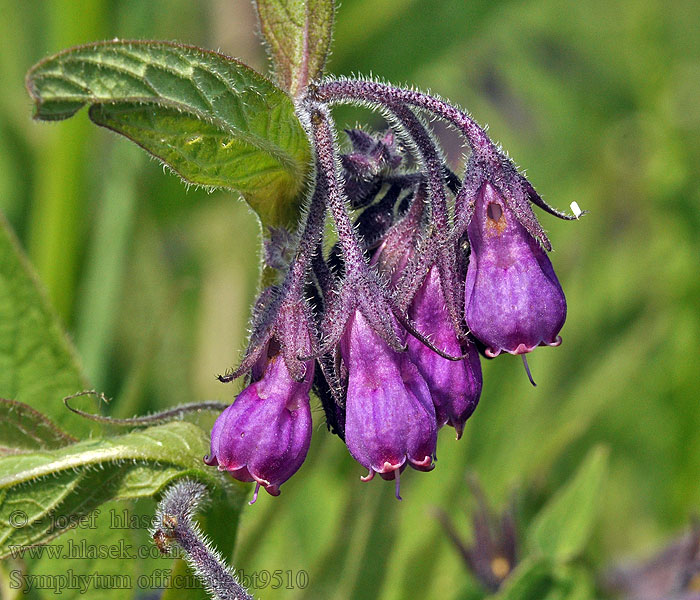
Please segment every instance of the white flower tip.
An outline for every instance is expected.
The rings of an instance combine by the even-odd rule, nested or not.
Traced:
[[[579,206],[578,203],[574,201],[570,205],[570,207],[573,213],[577,220],[580,216],[581,216],[583,212]]]

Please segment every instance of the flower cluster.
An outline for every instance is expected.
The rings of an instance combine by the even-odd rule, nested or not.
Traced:
[[[272,495],[304,462],[311,438],[310,391],[314,390],[323,407],[329,429],[344,441],[350,453],[367,470],[366,481],[376,474],[395,483],[398,498],[400,473],[408,466],[426,472],[434,467],[438,429],[447,424],[455,429],[458,440],[479,399],[482,386],[480,355],[492,358],[503,352],[524,355],[540,345],[558,346],[567,310],[564,295],[546,253],[551,246],[532,210],[531,203],[560,218],[572,219],[545,204],[522,174],[469,116],[439,98],[366,80],[328,80],[309,89],[296,105],[314,148],[315,176],[305,217],[297,235],[277,230],[271,232],[265,252],[268,268],[279,271],[279,283],[263,290],[254,310],[250,343],[241,365],[221,381],[247,376],[250,383],[215,423],[207,463],[228,471],[240,481],[255,481]],[[392,128],[378,137],[357,129],[346,132],[351,146],[345,155],[339,151],[329,109],[336,103],[361,103],[381,110]],[[421,118],[422,114],[443,119],[463,133],[470,150],[463,180],[449,170],[433,137]],[[338,242],[328,250],[324,237],[328,214],[334,225]]]

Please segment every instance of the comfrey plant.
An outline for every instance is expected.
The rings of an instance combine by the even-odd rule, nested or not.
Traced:
[[[311,438],[310,393],[313,387],[321,400],[330,429],[345,442],[351,455],[369,471],[363,481],[378,475],[395,482],[398,499],[400,474],[407,465],[424,472],[433,469],[438,429],[446,424],[454,427],[459,438],[480,397],[482,380],[478,349],[490,358],[505,352],[524,356],[540,345],[560,345],[559,332],[566,318],[566,299],[546,253],[552,247],[530,206],[534,203],[559,218],[572,219],[547,205],[504,153],[469,115],[436,96],[369,80],[327,78],[299,89],[294,108],[312,144],[314,172],[309,203],[298,238],[277,233],[268,243],[268,256],[292,255],[291,263],[280,265],[281,283],[263,289],[253,319],[251,341],[241,365],[221,381],[248,375],[251,382],[215,424],[207,463],[228,471],[237,479],[256,482],[256,494],[261,485],[273,496],[303,462]],[[381,110],[391,128],[377,137],[358,129],[347,131],[352,150],[341,153],[329,107],[341,103],[357,103]],[[442,119],[462,133],[470,151],[462,180],[448,169],[437,142],[420,117],[426,115]],[[330,213],[338,240],[328,256],[324,253],[325,213]]]
[[[250,342],[240,365],[220,381],[246,377],[249,384],[214,425],[207,463],[242,481],[254,481],[272,495],[300,468],[308,451],[312,428],[310,396],[313,389],[321,401],[329,428],[345,442],[351,455],[367,470],[366,481],[376,474],[397,483],[406,465],[425,472],[434,467],[438,429],[449,424],[459,438],[480,397],[482,382],[479,353],[492,358],[503,352],[524,356],[539,345],[558,346],[567,303],[546,252],[552,248],[530,205],[535,204],[558,218],[572,219],[548,206],[506,155],[468,114],[436,96],[367,79],[322,78],[333,13],[330,2],[310,14],[302,46],[279,47],[277,2],[257,2],[261,27],[270,47],[279,87],[234,59],[195,48],[156,42],[110,42],[73,49],[41,62],[28,75],[28,89],[37,102],[37,118],[64,119],[89,102],[91,119],[136,141],[192,183],[237,189],[259,214],[266,233],[263,278],[265,283],[253,311]],[[358,128],[347,131],[349,151],[341,151],[330,109],[345,102],[379,109],[390,128],[379,136]],[[462,134],[469,152],[462,178],[451,171],[424,118],[440,119]],[[325,236],[328,214],[338,240],[330,249]]]
[[[255,5],[274,69],[274,82],[231,57],[189,46],[165,42],[116,40],[73,48],[42,60],[27,74],[27,88],[35,103],[36,119],[54,121],[69,118],[87,104],[91,121],[126,136],[192,184],[237,191],[259,216],[265,240],[261,290],[252,312],[250,340],[241,363],[220,381],[245,378],[246,385],[231,406],[209,403],[179,407],[161,414],[122,420],[92,415],[92,422],[67,418],[67,412],[43,414],[47,400],[32,381],[0,389],[2,418],[18,424],[0,445],[12,451],[0,460],[0,487],[5,504],[32,516],[18,526],[9,516],[0,520],[0,556],[11,556],[11,546],[45,543],[112,498],[163,498],[152,533],[163,552],[178,543],[212,595],[223,598],[248,597],[245,590],[191,520],[206,488],[227,513],[211,536],[224,553],[230,550],[237,520],[229,515],[244,495],[232,479],[255,483],[254,502],[261,486],[272,495],[304,464],[312,433],[312,395],[320,400],[329,430],[343,441],[370,481],[376,474],[393,482],[400,499],[400,476],[407,466],[423,472],[434,469],[438,429],[448,424],[460,438],[482,395],[481,355],[493,358],[504,352],[523,356],[542,345],[556,346],[566,315],[566,301],[547,254],[552,246],[534,214],[532,204],[561,219],[575,219],[548,206],[503,151],[467,113],[436,96],[372,80],[323,77],[335,13],[332,0],[257,0]],[[43,327],[33,315],[53,323],[24,263],[19,258],[10,272],[19,282],[13,303],[40,307],[17,316],[52,353],[27,352],[23,372],[61,372],[51,394],[66,397],[85,386],[56,324]],[[378,110],[388,123],[386,132],[350,129],[340,143],[330,109],[339,104],[357,104]],[[441,119],[463,136],[468,154],[461,176],[451,171],[427,120]],[[204,410],[222,410],[211,432],[181,419],[185,413]],[[3,256],[18,255],[0,221]],[[111,427],[120,425],[148,429],[117,436]],[[61,476],[59,487],[48,475]],[[43,364],[56,355],[56,365]]]
[[[434,467],[438,428],[452,426],[459,438],[480,397],[482,381],[479,353],[492,358],[503,352],[524,356],[540,345],[557,346],[566,315],[566,300],[546,252],[552,248],[532,209],[532,203],[559,218],[572,219],[548,206],[506,155],[467,113],[434,95],[366,79],[322,78],[322,70],[330,41],[333,5],[299,3],[307,21],[297,40],[278,35],[280,5],[275,2],[257,2],[262,32],[269,43],[279,87],[246,66],[220,54],[169,43],[115,41],[72,49],[40,62],[28,75],[27,86],[37,105],[37,119],[64,119],[89,103],[92,121],[130,137],[192,183],[237,189],[258,213],[266,231],[263,287],[253,312],[250,342],[241,364],[220,381],[246,377],[250,383],[215,423],[207,462],[243,481],[253,481],[273,495],[300,468],[308,451],[312,428],[310,396],[313,389],[321,400],[329,428],[345,442],[351,455],[367,470],[366,481],[376,474],[397,483],[406,465],[425,472]],[[347,102],[380,110],[390,127],[379,136],[357,128],[347,131],[350,149],[341,151],[330,108]],[[469,152],[462,178],[451,171],[424,118],[440,119],[462,134]],[[325,233],[328,214],[338,239],[329,251]]]

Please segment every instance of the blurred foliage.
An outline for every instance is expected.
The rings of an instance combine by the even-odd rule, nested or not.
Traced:
[[[488,497],[502,506],[514,489],[520,490],[519,519],[527,524],[596,444],[609,448],[608,478],[602,483],[599,514],[584,561],[599,569],[619,557],[645,555],[682,528],[700,506],[700,372],[696,360],[700,326],[700,179],[700,45],[697,34],[700,4],[692,0],[669,3],[656,0],[549,0],[452,2],[343,0],[328,71],[338,74],[364,73],[430,90],[467,107],[524,169],[545,200],[562,209],[575,201],[591,213],[579,222],[566,223],[542,216],[555,248],[551,258],[568,296],[569,314],[560,349],[538,349],[529,360],[539,387],[530,388],[518,358],[504,357],[485,363],[482,402],[458,444],[447,430],[441,434],[438,466],[431,474],[409,473],[402,480],[403,502],[395,502],[390,484],[359,482],[360,469],[340,443],[325,432],[320,407],[309,459],[276,500],[266,496],[244,512],[234,564],[248,573],[264,570],[308,571],[307,589],[256,590],[265,598],[470,598],[477,587],[428,509],[436,505],[450,511],[468,536],[472,502],[463,478],[467,469],[477,473]],[[188,189],[125,140],[89,125],[85,114],[59,125],[34,124],[23,80],[29,67],[43,57],[75,44],[116,37],[175,40],[221,50],[263,70],[266,64],[249,0],[12,1],[1,0],[0,205],[38,271],[52,301],[75,340],[92,384],[112,398],[111,415],[128,416],[184,402],[208,399],[232,400],[237,388],[216,383],[213,377],[234,364],[243,346],[249,309],[257,284],[259,227],[250,211],[230,194]],[[366,111],[337,110],[339,120],[382,122]],[[458,140],[448,132],[445,146],[456,168],[462,155]]]

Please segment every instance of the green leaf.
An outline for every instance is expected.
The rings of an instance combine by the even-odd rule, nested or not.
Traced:
[[[2,215],[0,213],[0,397],[21,402],[49,416],[55,425],[78,438],[100,432],[100,425],[76,417],[63,407],[62,398],[88,388],[87,383],[80,370],[74,350],[68,341],[35,276],[32,269]]]
[[[61,447],[77,441],[76,439],[62,431],[47,417],[25,404],[0,398],[0,455],[35,450],[45,450]]]
[[[281,87],[296,97],[302,93],[308,84],[321,77],[330,49],[335,9],[333,0],[256,0],[255,5],[257,9],[261,30],[269,51],[277,81]]]
[[[91,104],[90,117],[94,122],[124,135],[164,162],[187,182],[238,191],[259,215],[265,225],[281,225],[292,228],[296,225],[310,164],[310,149],[304,129],[296,116],[291,98],[259,73],[236,60],[214,52],[166,42],[113,41],[73,48],[43,60],[32,68],[27,75],[27,89],[36,103],[35,118],[43,120],[60,120],[70,117],[84,105]]]
[[[551,590],[554,581],[551,563],[546,559],[527,559],[520,563],[507,579],[498,594],[492,597],[498,600],[542,600]]]
[[[135,498],[153,496],[176,477],[189,476],[202,480],[212,488],[220,487],[224,479],[214,470],[204,467],[201,458],[208,450],[208,438],[201,428],[186,422],[174,422],[113,438],[83,441],[54,451],[12,455],[0,458],[0,557],[9,556],[12,547],[24,547],[45,542],[66,530],[101,504],[114,498]]]
[[[597,447],[589,452],[576,473],[568,483],[554,495],[535,518],[528,531],[528,542],[531,550],[561,562],[567,561],[581,553],[588,539],[598,512],[601,491],[607,468],[608,450],[602,447]]]
[[[590,567],[585,567],[574,565],[563,565],[554,570],[557,581],[557,585],[561,592],[561,596],[562,600],[593,600],[597,597],[595,589],[594,575],[591,571]]]
[[[554,565],[546,556],[537,558],[526,558],[513,572],[506,580],[500,591],[494,596],[488,596],[497,600],[593,600],[595,596],[590,574],[585,569]]]

